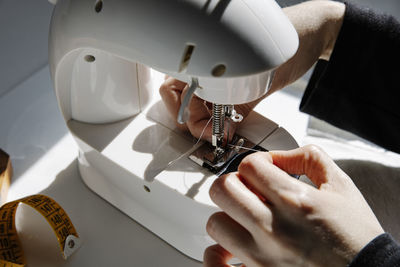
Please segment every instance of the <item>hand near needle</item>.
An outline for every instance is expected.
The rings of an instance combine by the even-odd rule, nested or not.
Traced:
[[[212,115],[212,104],[201,99],[194,94],[188,106],[190,115],[187,122],[184,124],[180,124],[176,121],[181,104],[188,88],[187,84],[172,77],[167,76],[164,82],[159,89],[162,99],[177,125],[182,130],[188,130],[194,137],[199,138],[204,129],[204,133],[201,138],[210,142],[211,142],[212,128],[212,124],[209,122]],[[244,117],[252,110],[256,103],[255,102],[235,106],[236,111]],[[237,127],[237,123],[232,122],[225,124],[225,131],[227,134],[229,128],[230,137],[232,137]]]

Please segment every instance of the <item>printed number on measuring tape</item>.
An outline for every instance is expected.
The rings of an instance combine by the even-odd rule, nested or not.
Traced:
[[[22,249],[21,242],[19,241],[15,225],[15,217],[16,211],[20,203],[28,205],[40,213],[48,222],[56,235],[64,260],[80,247],[80,240],[76,230],[67,214],[59,204],[49,197],[42,195],[34,195],[4,204],[0,209],[0,267],[15,267],[24,266],[26,264]]]

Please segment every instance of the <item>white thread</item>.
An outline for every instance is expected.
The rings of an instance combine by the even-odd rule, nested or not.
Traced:
[[[199,143],[201,139],[204,134],[205,131],[207,127],[211,121],[213,117],[212,115],[210,118],[203,129],[200,136],[199,137],[197,141],[194,145],[194,146],[198,144]]]
[[[192,153],[191,152],[192,149],[190,149],[190,150],[182,154],[182,155],[175,159],[171,161],[167,164],[166,165],[164,169],[168,168],[170,166],[178,160],[182,158],[183,157],[188,154],[188,152]],[[200,136],[196,142],[193,146],[193,147],[197,145],[201,140],[202,136],[203,136],[206,129],[208,125],[212,119],[212,115],[210,118],[203,129]]]
[[[241,146],[229,144],[228,146],[232,147],[233,148],[238,148],[252,151],[256,152],[260,152],[261,151],[262,153],[262,150],[258,150],[254,149]]]

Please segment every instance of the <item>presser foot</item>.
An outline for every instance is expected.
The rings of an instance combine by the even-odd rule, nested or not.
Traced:
[[[224,172],[238,155],[251,152],[261,151],[265,151],[265,149],[260,148],[250,141],[239,135],[235,135],[231,143],[222,148],[220,147],[216,149],[216,148],[209,143],[205,143],[196,150],[191,154],[189,156],[190,159],[199,165],[208,169],[215,174],[220,175]]]

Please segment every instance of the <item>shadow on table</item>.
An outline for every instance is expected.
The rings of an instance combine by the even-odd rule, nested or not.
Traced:
[[[17,212],[18,223],[17,228],[21,238],[26,258],[30,266],[50,267],[59,266],[168,266],[174,262],[174,266],[200,267],[200,263],[189,258],[179,252],[97,195],[86,186],[80,177],[77,160],[74,160],[68,167],[59,173],[53,183],[40,193],[51,197],[61,205],[70,217],[82,240],[82,247],[78,250],[66,261],[62,258],[55,235],[45,220],[36,211],[22,204]]]

